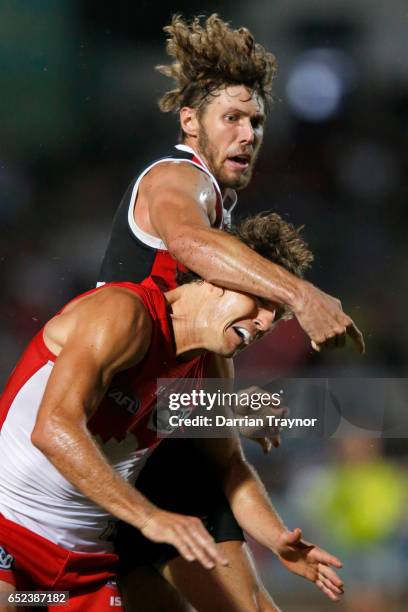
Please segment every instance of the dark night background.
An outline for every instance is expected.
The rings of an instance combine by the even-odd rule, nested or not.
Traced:
[[[274,85],[274,105],[267,127],[263,149],[251,186],[240,194],[238,216],[272,208],[296,225],[305,225],[304,233],[316,256],[310,280],[341,299],[345,308],[365,334],[368,354],[362,358],[351,349],[314,356],[296,322],[289,323],[239,360],[240,375],[295,374],[382,377],[404,377],[408,348],[406,317],[408,302],[406,242],[408,179],[408,8],[404,0],[362,0],[270,0],[174,3],[19,0],[0,3],[1,118],[0,127],[0,275],[2,290],[0,326],[0,375],[3,383],[27,341],[56,310],[75,294],[94,286],[113,214],[130,180],[150,161],[177,142],[177,120],[160,112],[156,101],[169,84],[153,67],[166,61],[162,28],[176,11],[188,16],[217,12],[236,27],[246,25],[261,43],[276,54],[280,69]],[[350,586],[345,602],[335,609],[369,612],[404,610],[408,564],[408,525],[403,512],[407,499],[407,441],[335,441],[307,444],[292,439],[264,459],[253,445],[247,448],[287,523],[303,526],[307,535],[345,559],[344,577]],[[270,553],[254,549],[264,579],[279,604],[295,611],[333,609],[304,582],[280,572]]]

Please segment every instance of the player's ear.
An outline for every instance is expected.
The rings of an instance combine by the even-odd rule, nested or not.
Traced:
[[[180,125],[183,131],[187,136],[196,137],[198,133],[198,126],[197,109],[192,108],[188,107],[184,107],[180,109]]]

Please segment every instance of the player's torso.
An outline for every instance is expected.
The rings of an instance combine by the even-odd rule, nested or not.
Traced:
[[[53,368],[55,357],[47,348],[40,332],[32,342],[16,367],[0,399],[0,453],[2,457],[2,468],[0,472],[0,512],[7,518],[66,548],[83,552],[90,551],[98,552],[109,551],[111,546],[107,540],[110,515],[83,495],[65,479],[31,442],[31,437],[46,384]],[[156,424],[156,379],[164,378],[202,377],[206,358],[202,357],[183,363],[177,361],[169,328],[165,301],[161,292],[148,290],[138,287],[137,291],[153,319],[152,339],[148,352],[141,363],[114,376],[104,399],[90,420],[88,426],[97,443],[113,468],[129,482],[134,482],[148,456],[159,442]]]
[[[155,303],[150,305],[150,313],[153,319],[152,338],[148,351],[142,362],[114,376],[108,390],[96,411],[88,423],[88,427],[101,445],[111,448],[116,446],[122,449],[129,443],[130,447],[145,454],[151,452],[165,435],[169,434],[170,430],[158,432],[157,421],[157,390],[158,380],[172,379],[172,391],[177,387],[180,391],[186,391],[200,383],[205,374],[208,356],[204,354],[189,361],[179,361],[176,356],[172,331],[169,326],[168,314],[163,294],[159,291],[147,290],[148,298],[153,298]],[[146,279],[138,289],[153,286],[151,279]],[[135,480],[140,470],[137,464],[135,472],[128,480]],[[122,455],[128,456],[125,450]]]
[[[210,172],[203,162],[191,148],[184,145],[179,145],[168,155],[163,157],[148,165],[132,182],[122,200],[114,219],[109,243],[102,264],[98,280],[99,282],[124,281],[140,282],[151,275],[164,290],[176,287],[177,269],[184,269],[168,252],[161,238],[146,231],[136,222],[135,218],[142,218],[146,211],[141,211],[139,217],[135,212],[139,204],[138,197],[140,184],[143,178],[153,167],[165,162],[177,162],[184,161],[193,165],[209,176],[213,184],[216,198],[216,208],[213,226],[219,228],[228,225],[230,213],[236,202],[236,193],[232,190],[227,190],[223,196],[215,178]],[[145,206],[142,201],[141,206]]]

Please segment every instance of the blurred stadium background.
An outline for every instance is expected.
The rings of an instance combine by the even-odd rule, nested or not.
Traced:
[[[175,119],[160,113],[155,101],[168,84],[153,68],[165,59],[163,27],[175,11],[188,16],[218,12],[237,27],[244,25],[278,58],[279,71],[274,90],[275,102],[266,133],[264,147],[252,185],[241,194],[238,216],[272,208],[297,225],[305,225],[304,233],[316,255],[311,280],[338,297],[365,333],[368,354],[362,359],[349,348],[338,353],[315,355],[295,322],[288,323],[258,349],[239,358],[239,375],[294,375],[300,369],[310,375],[405,377],[407,352],[408,264],[406,255],[408,175],[408,8],[405,0],[269,0],[208,2],[195,0],[160,3],[122,1],[102,3],[91,0],[4,0],[0,5],[1,50],[0,195],[1,242],[0,273],[2,290],[0,328],[0,377],[3,384],[25,343],[66,300],[94,285],[114,212],[126,187],[142,165],[174,144],[178,132]],[[359,612],[396,612],[408,609],[407,440],[316,440],[309,442],[291,439],[265,458],[253,445],[246,448],[289,526],[301,525],[307,535],[345,560],[346,598],[335,610]],[[264,581],[284,609],[299,612],[331,610],[332,605],[305,583],[280,570],[270,553],[254,548]]]

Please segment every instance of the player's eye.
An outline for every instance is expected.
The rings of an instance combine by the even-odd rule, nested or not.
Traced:
[[[229,114],[225,116],[225,117],[228,122],[234,122],[238,120],[238,116],[234,114]]]

